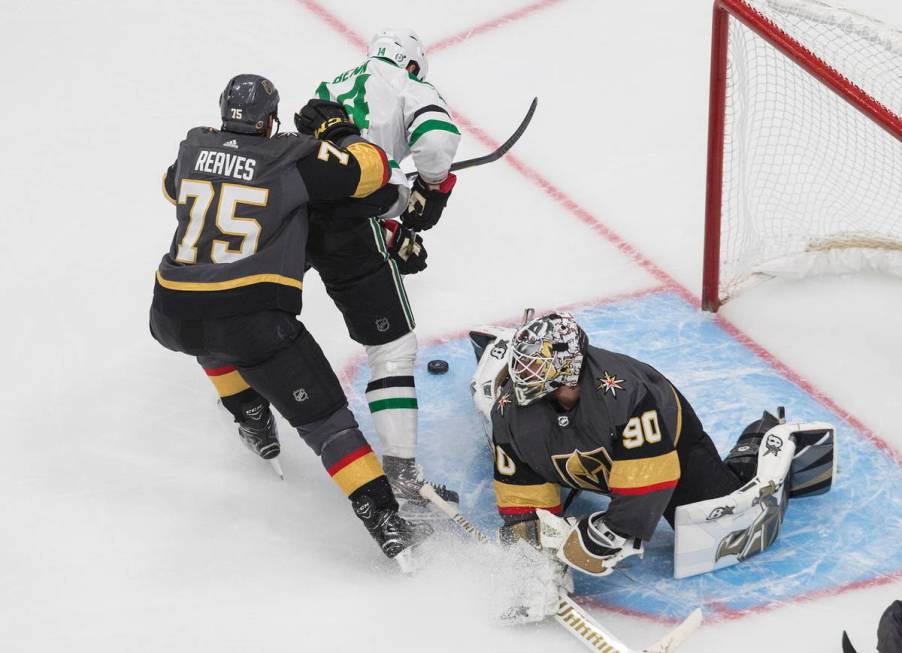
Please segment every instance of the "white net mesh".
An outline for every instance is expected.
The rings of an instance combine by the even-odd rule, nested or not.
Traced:
[[[720,296],[724,301],[745,285],[765,275],[782,274],[801,276],[815,272],[845,271],[867,267],[902,273],[902,142],[856,109],[734,17],[730,18],[722,200]],[[748,4],[896,115],[902,115],[902,33],[860,15],[807,0],[748,0]]]

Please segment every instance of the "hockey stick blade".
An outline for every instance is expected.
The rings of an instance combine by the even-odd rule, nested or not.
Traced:
[[[653,645],[647,649],[645,653],[669,653],[674,651],[692,635],[700,626],[703,620],[703,614],[700,608],[695,608],[684,621]]]
[[[492,152],[483,156],[452,163],[449,170],[452,172],[467,168],[478,166],[493,162],[504,156],[514,145],[520,138],[530,123],[537,107],[538,98],[535,96],[525,116],[513,134],[505,142]],[[406,174],[408,179],[413,179],[419,173],[415,172],[411,172]]]
[[[846,631],[844,629],[842,637],[842,647],[843,653],[857,653],[848,636]]]
[[[559,592],[559,604],[555,620],[591,650],[612,653],[671,653],[691,635],[699,626],[702,620],[702,611],[697,608],[679,625],[650,647],[641,651],[629,648],[607,630],[598,624],[561,588]],[[442,499],[429,484],[424,484],[420,491],[421,496],[431,502],[452,521],[458,524],[479,544],[490,544],[491,540],[449,503]]]

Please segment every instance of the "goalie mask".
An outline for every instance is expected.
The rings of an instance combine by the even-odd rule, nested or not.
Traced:
[[[547,395],[562,386],[575,386],[578,382],[588,341],[587,336],[569,313],[553,313],[530,321],[517,331],[513,338],[508,370],[513,383],[514,392],[518,405],[525,406]]]

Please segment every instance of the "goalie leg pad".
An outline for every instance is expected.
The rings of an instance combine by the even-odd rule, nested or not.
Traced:
[[[830,490],[836,469],[835,440],[835,430],[826,423],[823,428],[811,428],[794,433],[792,437],[796,443],[796,450],[791,466],[789,482],[789,496],[795,498],[823,494]]]
[[[778,536],[793,484],[797,483],[798,496],[826,491],[832,478],[835,458],[833,454],[834,430],[830,424],[823,422],[777,424],[766,431],[761,440],[757,453],[756,477],[739,489],[727,496],[677,507],[675,522],[674,575],[679,578],[709,571],[740,562],[769,547]]]
[[[507,364],[509,356],[509,343],[516,329],[488,326],[470,332],[470,338],[478,364],[470,383],[470,387],[475,407],[482,416],[484,429],[490,447],[492,446],[491,435],[491,411],[498,394],[498,390],[507,376]]]

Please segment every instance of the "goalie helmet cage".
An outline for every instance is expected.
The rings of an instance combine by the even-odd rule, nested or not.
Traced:
[[[902,32],[856,13],[809,0],[715,0],[713,16],[702,308],[712,311],[762,274],[798,276],[818,270],[872,268],[902,272]]]

